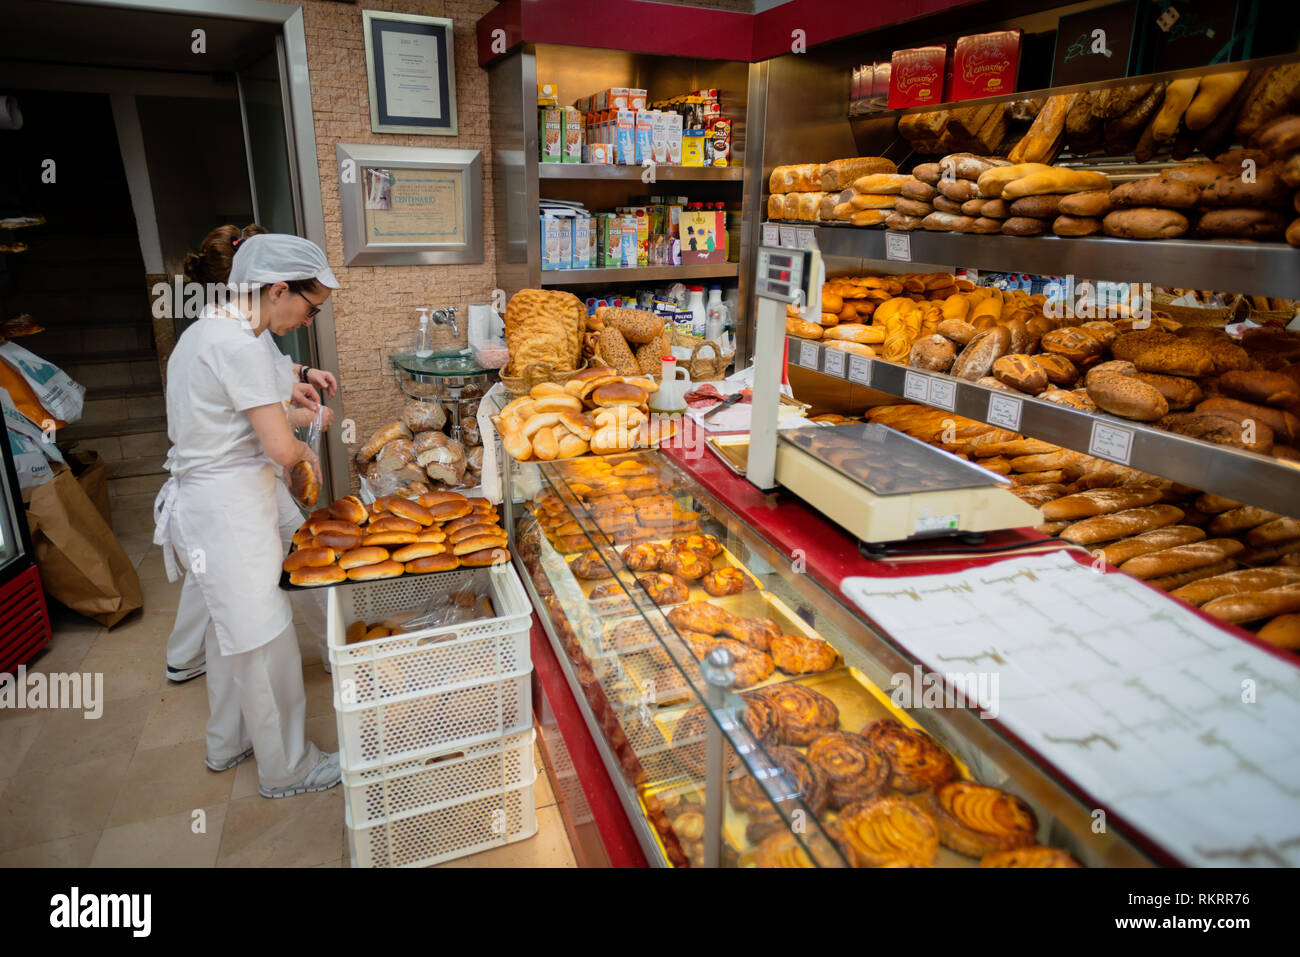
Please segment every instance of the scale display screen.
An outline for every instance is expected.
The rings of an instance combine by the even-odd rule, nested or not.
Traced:
[[[770,247],[760,247],[757,265],[756,292],[761,296],[786,302],[808,302],[808,291],[805,287],[808,253],[802,250],[779,249]]]

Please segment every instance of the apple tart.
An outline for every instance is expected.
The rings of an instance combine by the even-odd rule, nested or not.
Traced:
[[[895,797],[885,797],[847,805],[840,814],[838,823],[848,847],[852,849],[855,865],[868,867],[929,866],[937,853],[940,841],[938,828],[927,813],[907,799]]]
[[[767,837],[760,843],[755,853],[755,866],[759,868],[811,868],[815,866],[811,859],[797,837],[790,831],[782,830]]]
[[[1084,866],[1063,850],[1037,845],[1009,850],[994,852],[983,857],[980,862],[980,868],[1080,868]]]
[[[978,858],[996,852],[1035,845],[1037,828],[1036,816],[1028,804],[1016,796],[992,787],[964,781],[951,781],[939,787],[928,795],[929,808],[937,823],[943,844],[963,854]]]

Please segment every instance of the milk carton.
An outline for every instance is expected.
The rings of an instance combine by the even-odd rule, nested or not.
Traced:
[[[616,162],[620,165],[636,165],[636,115],[632,110],[621,109],[614,112],[613,128]]]
[[[587,215],[581,214],[573,219],[572,228],[571,269],[585,269],[591,266],[590,256],[591,242],[591,218]]]
[[[652,147],[653,115],[646,111],[642,110],[635,112],[635,135],[636,165],[641,166],[652,160]]]
[[[638,262],[638,226],[635,214],[626,213],[621,215],[621,266],[625,268],[637,267]]]
[[[667,114],[667,139],[668,165],[682,165],[683,116],[679,113],[673,112]]]
[[[651,158],[656,165],[666,165],[668,161],[668,147],[669,125],[668,114],[657,110],[651,113],[652,119],[651,142]]]
[[[566,107],[561,111],[563,131],[562,142],[562,163],[578,163],[582,161],[582,149],[584,138],[584,127],[582,114],[572,107]]]
[[[541,226],[542,246],[541,269],[545,271],[571,268],[573,235],[571,218],[544,213],[540,216]]]

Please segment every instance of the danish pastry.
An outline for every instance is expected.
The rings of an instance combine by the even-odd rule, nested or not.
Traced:
[[[840,814],[839,823],[845,840],[852,850],[856,865],[872,867],[893,866],[930,866],[937,852],[940,841],[936,823],[921,809],[906,799],[894,797],[885,797],[847,805]]]
[[[978,865],[982,868],[1080,868],[1084,866],[1063,850],[1037,845],[1009,850],[994,852],[983,857]]]
[[[719,539],[713,535],[701,534],[695,534],[686,536],[675,537],[670,542],[670,546],[675,549],[695,551],[708,558],[713,558],[722,553],[723,548]],[[684,513],[693,517],[698,519],[698,513]]]
[[[634,503],[634,509],[637,521],[643,525],[651,526],[655,525],[666,526],[671,524],[672,518],[673,502],[670,496],[657,494],[648,494],[636,499]]]
[[[613,577],[613,573],[595,550],[587,550],[572,561],[570,567],[574,575],[582,579],[595,580]]]
[[[733,616],[733,620],[723,633],[762,651],[767,651],[772,640],[780,636],[782,630],[774,620],[765,618],[741,618]]]
[[[727,567],[708,572],[701,580],[701,585],[708,594],[717,597],[740,593],[754,588],[753,582],[740,569],[733,567]]]
[[[621,557],[626,567],[635,572],[653,571],[659,568],[660,562],[660,554],[657,546],[642,543],[629,546],[622,553]]]
[[[778,712],[767,697],[757,692],[745,692],[740,696],[746,704],[746,710],[742,718],[747,728],[759,744],[766,748],[777,745],[780,734],[780,720]]]
[[[826,777],[829,785],[829,799],[832,806],[842,808],[851,803],[872,798],[888,785],[890,774],[890,762],[884,752],[858,735],[846,732],[828,732],[817,737],[808,747],[807,760]]]
[[[689,594],[689,586],[686,582],[672,574],[662,572],[640,576],[638,580],[651,598],[658,605],[676,604],[687,601]]]
[[[626,594],[622,585],[616,581],[604,583],[595,587],[588,596],[590,600],[597,600],[618,597]]]
[[[734,639],[709,636],[702,633],[688,632],[682,636],[697,659],[702,659],[716,648],[725,648],[732,657],[731,669],[734,675],[732,687],[737,689],[749,687],[762,681],[771,676],[775,667],[770,656]]]
[[[798,635],[782,634],[770,639],[769,651],[777,667],[788,674],[805,674],[826,671],[833,667],[838,659],[837,651],[827,641]]]
[[[800,842],[793,832],[783,829],[764,838],[755,851],[755,866],[759,868],[811,868],[815,866]]]
[[[907,727],[892,719],[882,719],[867,725],[861,733],[864,738],[885,752],[889,758],[892,771],[890,785],[903,793],[914,793],[946,783],[956,777],[957,769],[950,755],[925,732]]]
[[[702,554],[692,550],[675,547],[660,559],[660,567],[665,571],[688,581],[694,581],[702,578],[712,570],[711,561]]]
[[[928,807],[938,826],[942,844],[970,857],[982,857],[993,852],[1030,846],[1036,842],[1037,821],[1033,810],[1020,798],[996,788],[965,781],[951,781],[940,786],[928,795]]]
[[[789,747],[775,747],[769,753],[773,763],[780,768],[785,779],[783,790],[792,789],[814,815],[818,815],[825,809],[827,801],[827,782],[823,773],[797,750]],[[751,842],[760,841],[775,829],[783,829],[780,814],[760,782],[753,775],[747,774],[732,782],[730,789],[731,802],[734,808],[750,817],[746,833]]]
[[[773,705],[779,717],[781,726],[780,739],[782,743],[792,745],[807,745],[826,732],[834,729],[838,721],[838,708],[830,699],[818,692],[795,683],[784,683],[771,686],[754,693],[763,696]]]

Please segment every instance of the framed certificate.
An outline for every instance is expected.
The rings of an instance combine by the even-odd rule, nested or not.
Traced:
[[[356,144],[336,144],[340,172],[339,189],[342,214],[345,265],[392,265],[482,263],[482,151]]]
[[[433,135],[457,135],[457,111],[455,87],[453,25],[451,19],[363,10],[363,20],[372,131],[382,133],[411,133]]]

